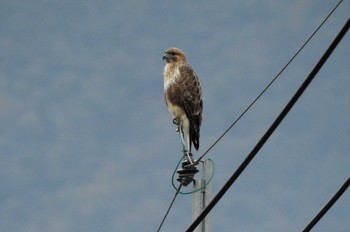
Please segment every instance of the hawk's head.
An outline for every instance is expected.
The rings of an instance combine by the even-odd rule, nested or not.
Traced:
[[[167,61],[165,62],[168,63],[177,63],[181,62],[186,63],[186,59],[185,54],[181,49],[172,47],[166,50],[163,56],[163,60]]]

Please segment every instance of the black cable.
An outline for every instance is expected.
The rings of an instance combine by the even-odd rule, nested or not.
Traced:
[[[346,190],[349,187],[350,183],[350,178],[347,179],[347,180],[341,187],[337,192],[330,200],[322,209],[314,218],[305,228],[303,231],[304,232],[309,232],[318,222],[327,212],[341,196]]]
[[[342,2],[344,0],[340,0],[338,3],[327,16],[311,35],[295,54],[293,56],[286,64],[277,74],[272,80],[252,102],[241,114],[221,135],[198,159],[195,163],[196,166],[204,156],[222,139],[227,133],[245,114],[257,101],[268,89],[276,80],[282,73],[290,64],[303,49],[309,42],[319,30],[328,19],[338,7]]]
[[[348,30],[350,26],[350,17],[347,22],[318,62],[302,84],[294,95],[266,132],[246,158],[221,189],[218,193],[203,211],[193,222],[186,232],[192,232],[219,201],[226,192],[232,185],[248,165],[269,138],[285,117],[309,85],[323,65],[327,60]]]
[[[157,230],[157,232],[159,232],[169,212],[172,207],[173,204],[176,198],[179,193],[181,188],[184,185],[180,184],[173,198],[171,203],[166,212]]]

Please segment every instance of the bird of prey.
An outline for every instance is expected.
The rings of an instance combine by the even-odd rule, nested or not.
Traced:
[[[177,125],[181,136],[185,144],[185,150],[188,156],[192,156],[191,149],[192,143],[197,151],[199,147],[200,128],[202,120],[202,113],[203,105],[201,88],[197,74],[187,62],[185,54],[181,49],[172,47],[166,50],[163,56],[163,59],[166,63],[163,73],[164,81],[164,93],[165,101],[173,118],[173,123]]]

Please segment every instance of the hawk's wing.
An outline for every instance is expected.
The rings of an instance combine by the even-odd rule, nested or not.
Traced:
[[[202,120],[202,110],[203,106],[201,89],[198,77],[190,65],[186,64],[179,67],[180,74],[180,78],[177,79],[177,86],[181,94],[179,94],[180,98],[176,103],[183,108],[190,123],[190,138],[193,143],[197,151],[199,147],[200,128]]]

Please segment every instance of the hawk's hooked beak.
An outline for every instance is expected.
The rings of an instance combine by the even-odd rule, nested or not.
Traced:
[[[169,61],[170,60],[174,57],[173,55],[168,53],[164,53],[163,58],[163,60]]]

